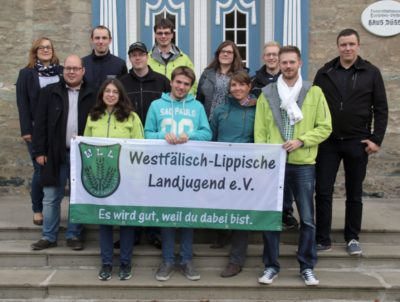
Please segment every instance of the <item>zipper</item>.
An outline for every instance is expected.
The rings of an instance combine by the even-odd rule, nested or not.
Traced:
[[[111,115],[112,114],[108,113],[109,114],[107,124],[107,137],[106,135],[107,139],[109,137],[110,123],[111,119]]]

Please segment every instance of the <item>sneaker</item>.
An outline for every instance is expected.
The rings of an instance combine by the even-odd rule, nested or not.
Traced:
[[[311,269],[306,269],[301,272],[301,276],[307,286],[318,285],[319,283],[319,281],[316,277],[313,270]]]
[[[45,239],[40,239],[40,240],[32,244],[31,247],[32,250],[41,250],[57,246],[57,242],[51,242]]]
[[[269,268],[265,268],[265,269],[262,276],[259,279],[258,277],[258,282],[262,284],[271,284],[276,277],[278,276],[278,272],[274,269],[270,267]]]
[[[347,243],[347,251],[349,255],[360,255],[362,254],[362,250],[358,241],[354,239],[353,239]]]
[[[241,271],[242,270],[240,265],[232,263],[229,263],[226,267],[221,273],[221,277],[227,278],[228,277],[232,277],[240,273]]]
[[[71,237],[73,238],[68,238],[65,244],[73,250],[83,250],[84,248],[82,240],[76,237]]]
[[[169,280],[169,279],[172,274],[174,270],[174,264],[170,263],[165,263],[163,262],[157,271],[155,276],[156,280],[161,281],[165,281]]]
[[[319,252],[327,252],[332,250],[331,245],[327,245],[321,244],[318,243],[316,246],[316,250]]]
[[[108,264],[103,264],[101,268],[98,275],[98,279],[103,281],[107,281],[111,279],[112,273],[112,266]]]
[[[125,264],[121,264],[120,266],[119,275],[118,273],[120,281],[129,280],[132,276],[131,269],[131,265]]]
[[[297,220],[296,219],[291,213],[287,213],[283,212],[282,217],[282,222],[285,229],[298,229],[299,225]]]
[[[195,281],[200,279],[200,275],[196,270],[193,265],[191,261],[181,265],[181,268],[183,273],[188,280]]]

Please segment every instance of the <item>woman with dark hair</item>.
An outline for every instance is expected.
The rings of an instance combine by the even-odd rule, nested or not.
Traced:
[[[16,96],[20,122],[21,134],[22,139],[27,143],[29,153],[32,159],[32,143],[31,145],[34,123],[34,117],[39,96],[40,89],[50,84],[58,82],[62,73],[62,68],[59,64],[59,60],[55,53],[52,41],[48,38],[42,37],[34,41],[29,51],[28,65],[20,70],[16,85]],[[35,160],[32,160],[34,171],[32,176],[31,189],[31,197],[33,216],[33,223],[36,225],[43,225],[43,219],[42,210],[43,188],[40,179],[40,167]]]
[[[120,81],[113,79],[106,79],[100,88],[96,103],[89,114],[84,133],[84,136],[137,139],[144,139],[143,127],[139,117],[136,113],[132,111],[131,103]],[[107,281],[111,279],[113,259],[113,227],[110,225],[100,225],[100,246],[101,250],[102,266],[98,275],[99,280]],[[120,226],[120,263],[119,276],[120,280],[127,280],[131,278],[131,263],[134,239],[134,227],[128,226]]]
[[[241,57],[237,46],[232,41],[226,40],[220,44],[215,52],[215,55],[213,60],[203,72],[200,78],[197,93],[196,99],[202,102],[205,107],[207,115],[210,121],[212,119],[213,111],[218,104],[223,104],[226,102],[225,98],[228,93],[228,85],[230,77],[233,73],[244,69]]]
[[[229,83],[229,94],[227,98],[227,103],[220,105],[215,108],[213,116],[210,122],[210,126],[213,133],[213,141],[239,143],[254,143],[254,123],[256,104],[257,98],[249,93],[252,87],[251,83],[251,79],[247,72],[243,71],[239,71],[231,75]],[[242,230],[232,230],[231,241],[232,241],[229,262],[225,269],[221,274],[222,277],[231,277],[240,273],[244,264],[246,257],[248,242],[248,231]]]

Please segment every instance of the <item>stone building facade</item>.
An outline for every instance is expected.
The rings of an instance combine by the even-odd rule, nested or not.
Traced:
[[[15,84],[19,70],[27,64],[27,54],[32,41],[41,36],[46,36],[54,40],[57,55],[63,60],[67,54],[74,53],[83,56],[90,52],[89,36],[93,18],[92,13],[93,0],[73,0],[69,1],[53,0],[31,0],[13,1],[7,0],[2,2],[0,13],[0,72],[0,195],[8,194],[27,193],[32,170],[26,147],[20,136],[17,108],[15,100]],[[360,21],[362,10],[375,1],[367,0],[339,1],[321,0],[308,0],[308,6],[308,78],[312,80],[317,70],[327,61],[337,55],[336,44],[336,35],[341,29],[349,27],[357,29],[361,36],[361,56],[379,67],[383,75],[387,91],[390,112],[388,129],[381,152],[370,157],[365,185],[365,193],[372,194],[383,192],[385,197],[398,197],[400,193],[400,153],[398,149],[400,132],[400,57],[398,47],[400,43],[400,35],[384,38],[372,35],[363,28]],[[343,179],[340,174],[336,187],[336,196],[343,196]]]

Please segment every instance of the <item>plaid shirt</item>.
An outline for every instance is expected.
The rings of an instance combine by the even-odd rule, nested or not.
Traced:
[[[290,125],[290,120],[286,111],[287,110],[281,109],[280,110],[280,111],[283,123],[284,137],[285,141],[294,139],[293,138],[294,130],[294,125]]]

